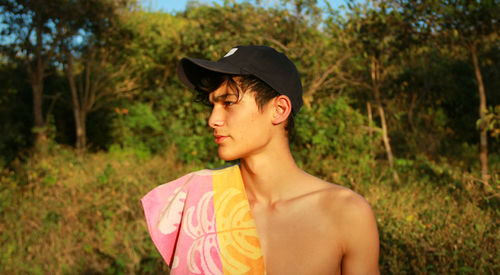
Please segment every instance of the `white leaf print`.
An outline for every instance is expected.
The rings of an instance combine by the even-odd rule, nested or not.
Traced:
[[[158,223],[158,228],[161,233],[165,234],[169,234],[175,231],[178,227],[181,220],[184,204],[186,197],[186,192],[182,188],[182,186],[176,189],[171,196],[167,199],[167,203],[160,216]]]
[[[188,254],[188,268],[190,272],[197,274],[222,274],[222,270],[219,269],[215,259],[211,257],[218,254],[217,239],[215,224],[215,215],[209,216],[208,210],[213,202],[213,190],[204,194],[196,206],[193,206],[187,209],[183,222],[185,226],[183,226],[184,232],[193,239],[195,240],[189,249]],[[198,258],[199,265],[197,262]]]

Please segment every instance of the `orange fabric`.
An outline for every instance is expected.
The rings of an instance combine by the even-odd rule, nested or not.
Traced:
[[[217,229],[217,234],[223,267],[224,274],[265,274],[265,269],[263,257],[254,221],[252,217],[250,208],[241,176],[239,166],[233,166],[225,169],[224,173],[214,173],[213,179],[214,197],[214,201]]]

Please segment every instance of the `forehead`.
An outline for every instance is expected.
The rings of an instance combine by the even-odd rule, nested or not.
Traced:
[[[209,101],[212,102],[216,102],[224,99],[231,96],[239,96],[239,92],[235,89],[239,89],[235,86],[229,84],[230,80],[226,80],[215,90],[209,94]],[[235,76],[233,79],[236,85],[238,85],[238,80]]]

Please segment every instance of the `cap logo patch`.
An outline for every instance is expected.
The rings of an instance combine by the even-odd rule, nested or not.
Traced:
[[[227,57],[232,55],[239,49],[237,48],[232,48],[231,50],[224,55],[224,57]]]

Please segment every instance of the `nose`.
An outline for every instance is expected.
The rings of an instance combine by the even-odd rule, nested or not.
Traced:
[[[224,119],[221,110],[219,110],[219,106],[214,106],[212,110],[211,114],[209,118],[208,123],[210,127],[216,129],[214,128],[220,127],[224,125]]]

